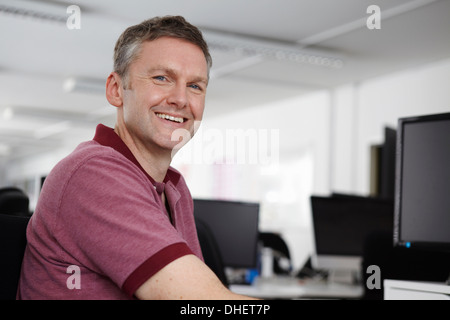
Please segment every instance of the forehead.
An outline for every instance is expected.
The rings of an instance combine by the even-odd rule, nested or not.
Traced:
[[[181,68],[187,71],[193,72],[199,75],[205,75],[208,73],[207,62],[202,50],[199,46],[186,40],[170,37],[163,37],[150,41],[145,41],[142,45],[138,57],[134,63],[149,67],[157,65],[170,67],[172,69],[177,69]]]

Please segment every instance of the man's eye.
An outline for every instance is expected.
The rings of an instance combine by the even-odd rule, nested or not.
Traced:
[[[188,86],[196,90],[202,90],[202,89],[199,85],[193,84],[191,84]]]
[[[153,79],[160,81],[164,81],[167,79],[163,76],[155,76]]]

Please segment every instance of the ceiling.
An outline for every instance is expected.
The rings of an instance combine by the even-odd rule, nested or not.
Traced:
[[[65,22],[72,17],[73,11],[66,12],[72,1],[47,0],[0,0],[0,159],[12,160],[59,148],[69,141],[84,140],[91,137],[96,123],[114,124],[115,111],[104,98],[104,82],[112,68],[112,53],[116,39],[126,27],[157,15],[184,15],[187,20],[201,28],[211,48],[213,59],[212,78],[208,91],[206,115],[212,117],[243,108],[248,108],[304,94],[314,90],[330,88],[421,65],[450,57],[450,0],[229,0],[225,1],[197,0],[144,1],[76,0],[80,10],[80,28],[70,29]],[[368,6],[376,4],[381,10],[381,29],[370,30],[366,23],[374,12],[367,12]],[[78,90],[68,91],[69,78]],[[84,82],[90,86],[83,91]]]

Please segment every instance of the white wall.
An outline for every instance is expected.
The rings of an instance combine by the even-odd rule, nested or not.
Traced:
[[[396,127],[398,118],[419,115],[450,112],[450,59],[412,70],[400,73],[378,79],[361,84],[358,96],[358,110],[357,131],[360,138],[357,143],[358,161],[358,174],[362,179],[358,180],[356,188],[367,192],[369,184],[368,179],[369,164],[367,146],[371,141],[379,139],[382,134],[382,127],[386,124]]]
[[[383,129],[385,125],[396,128],[398,118],[417,115],[450,112],[450,58],[424,66],[374,79],[357,84],[351,84],[337,88],[332,93],[333,140],[331,165],[332,181],[330,188],[334,191],[346,191],[365,194],[369,194],[369,148],[371,144],[383,142]]]

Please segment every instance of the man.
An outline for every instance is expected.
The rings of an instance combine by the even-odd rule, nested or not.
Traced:
[[[118,109],[115,129],[99,125],[93,140],[80,144],[73,153],[61,161],[47,177],[36,209],[27,229],[28,244],[25,253],[17,297],[21,299],[228,299],[244,298],[229,292],[203,261],[194,223],[192,199],[182,176],[170,166],[174,147],[180,142],[172,137],[174,130],[185,130],[194,134],[194,123],[202,119],[211,58],[200,31],[180,17],[153,18],[127,29],[117,41],[114,56],[114,70],[106,81],[106,97],[110,104]]]

